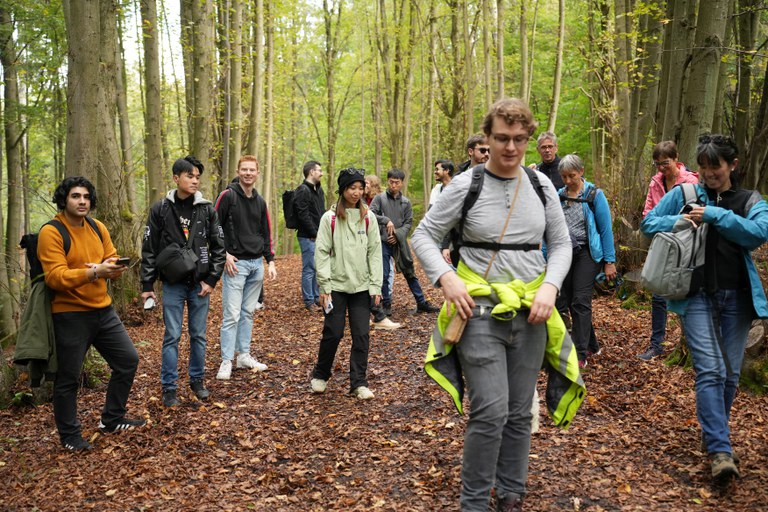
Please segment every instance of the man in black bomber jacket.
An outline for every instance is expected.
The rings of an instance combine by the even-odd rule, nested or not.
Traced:
[[[307,161],[303,167],[304,182],[296,189],[294,197],[294,207],[298,224],[297,234],[302,256],[302,270],[301,289],[305,308],[309,310],[318,309],[320,292],[317,280],[314,255],[315,251],[315,241],[321,218],[325,211],[324,192],[321,185],[323,173],[320,163],[316,161]]]
[[[177,398],[178,363],[178,346],[182,330],[184,306],[188,308],[188,326],[190,341],[189,369],[190,387],[198,399],[208,399],[209,393],[204,384],[207,317],[211,292],[221,277],[225,261],[224,237],[213,205],[197,190],[204,167],[193,155],[175,161],[172,170],[177,187],[150,208],[142,246],[142,262],[140,276],[142,283],[142,300],[156,299],[153,287],[157,278],[163,282],[163,312],[165,328],[162,350],[162,363],[161,378],[163,403],[167,408],[180,404]],[[187,245],[197,258],[195,269],[180,277],[171,279],[173,265],[179,265],[178,249]],[[163,268],[158,268],[158,262],[171,259]],[[175,257],[166,258],[169,253]]]

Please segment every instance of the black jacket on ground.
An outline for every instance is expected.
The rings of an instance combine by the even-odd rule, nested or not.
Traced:
[[[295,191],[294,196],[294,207],[298,224],[297,237],[316,239],[321,217],[325,211],[324,192],[320,184],[315,185],[305,180]]]
[[[537,170],[541,172],[551,180],[556,190],[558,190],[565,186],[559,172],[558,168],[561,158],[555,155],[555,159],[551,162],[547,163],[542,162],[537,165]]]
[[[219,195],[215,206],[224,234],[226,251],[239,259],[257,259],[263,257],[269,262],[274,260],[274,254],[271,235],[271,222],[266,201],[254,188],[250,198],[246,196],[239,183],[232,183]]]
[[[198,258],[197,267],[189,282],[204,281],[213,288],[221,277],[226,259],[223,234],[216,211],[211,202],[203,198],[201,192],[195,192],[189,233],[195,235],[190,245]],[[142,247],[142,260],[140,276],[143,291],[153,291],[154,282],[158,279],[163,280],[163,276],[156,266],[156,260],[161,251],[170,244],[175,242],[183,246],[187,241],[173,205],[176,199],[176,190],[171,190],[166,197],[151,206],[146,226]]]

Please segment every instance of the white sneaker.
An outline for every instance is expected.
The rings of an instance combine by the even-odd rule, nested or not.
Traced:
[[[313,393],[324,393],[327,387],[327,381],[325,380],[313,378],[311,381],[311,388]]]
[[[230,380],[231,376],[232,366],[232,361],[228,360],[223,360],[216,376],[216,380]]]
[[[364,386],[360,386],[353,390],[352,394],[358,398],[364,400],[366,400],[374,398],[374,394],[372,392],[368,387]]]
[[[389,318],[385,318],[378,322],[372,322],[373,327],[377,329],[388,330],[393,330],[401,328],[401,324],[391,321]]]
[[[258,372],[264,372],[268,367],[264,364],[259,362],[249,354],[239,354],[236,361],[236,368],[243,368],[254,369]]]
[[[260,310],[264,309],[264,304],[260,302],[257,302],[255,308],[255,310]]]

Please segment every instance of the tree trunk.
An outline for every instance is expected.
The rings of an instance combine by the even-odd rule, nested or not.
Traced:
[[[735,89],[731,87],[731,79],[733,72],[732,68],[728,65],[720,65],[720,69],[718,75],[715,96],[717,99],[713,114],[712,123],[710,130],[713,133],[734,133],[734,127],[738,118],[738,111],[740,108],[738,104],[739,85],[737,84]],[[729,5],[725,36],[723,43],[723,47],[730,47],[733,40],[736,21],[732,17],[735,0],[730,0]],[[740,149],[747,146],[738,145]]]
[[[122,42],[123,37],[122,28],[122,15],[118,14],[116,21],[117,25],[116,50],[115,60],[116,66],[116,92],[118,119],[120,131],[121,163],[121,170],[126,189],[126,213],[130,212],[134,217],[138,214],[135,196],[135,186],[133,168],[132,140],[129,117],[126,86],[127,80],[124,65],[124,54]]]
[[[273,158],[274,116],[273,92],[274,84],[274,23],[272,15],[273,4],[267,0],[266,13],[267,24],[266,27],[267,49],[266,70],[266,103],[267,107],[266,118],[266,152],[263,176],[263,196],[271,211],[275,211],[272,202],[272,194],[274,170]]]
[[[236,174],[237,163],[242,153],[242,65],[243,61],[242,42],[242,2],[235,0],[232,9],[232,14],[229,33],[232,39],[230,48],[229,69],[229,114],[230,131],[228,140],[229,148],[229,164],[222,171],[222,175],[226,177],[224,181],[228,183]]]
[[[553,132],[555,131],[560,94],[561,85],[562,69],[563,51],[565,35],[565,0],[559,0],[559,29],[556,56],[556,61],[554,77],[552,102],[549,116],[548,131]]]
[[[126,210],[126,183],[120,173],[120,150],[115,131],[116,89],[116,19],[115,4],[110,0],[73,1],[65,0],[64,5],[65,19],[69,44],[67,102],[68,113],[65,170],[67,176],[84,175],[93,181],[99,193],[99,209],[95,214],[109,226],[116,247],[131,247],[133,242],[130,238],[130,212]]]
[[[715,95],[726,27],[729,0],[710,0],[704,8],[700,9],[692,58],[690,76],[683,103],[683,120],[679,148],[680,156],[683,162],[695,162],[695,151],[698,135],[711,129],[715,106],[719,102]]]
[[[484,110],[488,108],[493,102],[492,95],[492,51],[493,51],[490,33],[492,27],[491,25],[493,21],[491,7],[491,0],[482,0],[482,30],[484,61],[484,74],[483,78],[485,87],[485,105]]]
[[[520,39],[520,69],[521,73],[520,78],[519,97],[525,101],[530,97],[530,82],[529,78],[528,53],[527,6],[527,0],[520,0],[520,7],[519,35]]]
[[[768,71],[768,65],[766,67],[760,103],[757,112],[755,124],[755,131],[750,144],[746,152],[744,161],[740,166],[744,175],[744,183],[746,188],[752,188],[760,190],[764,194],[768,193]]]
[[[757,11],[760,4],[765,4],[760,0],[738,0],[740,16],[735,19],[738,26],[738,46],[740,51],[737,55],[738,82],[737,89],[737,99],[735,109],[735,141],[738,148],[743,151],[747,148],[748,144],[749,123],[751,111],[750,106],[750,100],[752,81],[752,75],[754,63],[754,54],[758,20]]]
[[[214,0],[193,0],[191,12],[192,30],[192,57],[193,77],[191,83],[187,83],[187,87],[191,87],[193,91],[194,105],[191,113],[192,119],[191,153],[195,156],[206,166],[208,178],[203,182],[208,184],[206,196],[214,196],[213,187],[218,178],[216,170],[213,165],[214,125],[216,121],[216,111],[215,100],[216,96],[215,67],[215,46],[214,31],[215,27]]]
[[[435,112],[435,89],[437,81],[437,68],[433,59],[430,58],[428,74],[429,78],[426,85],[427,89],[426,118],[424,152],[424,164],[422,168],[423,191],[423,211],[427,212],[432,182],[432,166],[435,159],[433,156],[433,136]],[[430,55],[434,55],[436,50],[435,4],[434,0],[431,0],[428,15],[428,32],[429,36],[428,40]],[[490,95],[490,83],[486,82],[487,87],[486,93]],[[485,46],[487,52],[491,49],[487,46]],[[484,0],[484,5],[487,4],[488,0]]]
[[[497,100],[505,96],[504,55],[504,45],[505,41],[504,18],[505,12],[504,8],[505,2],[504,0],[497,0],[497,13],[496,36],[497,75]]]
[[[164,165],[162,137],[163,110],[162,106],[159,53],[159,45],[160,33],[158,29],[156,0],[141,0],[140,4],[141,12],[144,55],[145,105],[144,117],[145,129],[144,141],[145,151],[145,165],[147,177],[147,203],[151,205],[162,198],[164,191],[164,184],[163,175],[168,172]]]
[[[669,68],[669,75],[667,84],[666,101],[663,112],[663,127],[661,139],[679,141],[681,122],[681,109],[685,78],[691,55],[690,49],[696,25],[696,12],[697,0],[675,0],[674,5],[674,17],[671,23],[671,45]]]
[[[464,78],[466,86],[465,125],[465,133],[469,134],[474,133],[474,101],[476,86],[476,81],[474,77],[474,69],[473,46],[470,33],[469,24],[469,14],[466,0],[459,0],[459,12],[464,13],[461,17],[462,23],[462,35],[464,50]]]
[[[264,32],[263,28],[264,24],[264,0],[256,0],[256,7],[254,25],[255,32],[254,47],[255,60],[253,68],[253,78],[251,104],[249,120],[250,119],[249,133],[247,145],[247,153],[256,156],[260,159],[261,135],[264,101],[264,81],[263,76],[264,54]]]
[[[13,21],[11,12],[4,6],[0,6],[0,62],[3,68],[4,92],[4,109],[3,116],[4,142],[7,171],[6,184],[0,179],[0,185],[4,185],[7,192],[7,228],[3,231],[2,220],[2,212],[0,207],[0,236],[4,235],[5,249],[0,257],[0,285],[4,291],[0,300],[0,335],[5,336],[16,332],[18,325],[18,305],[21,297],[20,284],[23,280],[22,269],[17,247],[23,233],[21,231],[22,221],[21,217],[24,191],[21,185],[21,148],[22,132],[19,100],[18,75],[16,66],[18,57],[13,32]],[[0,164],[0,178],[2,177],[2,168]]]

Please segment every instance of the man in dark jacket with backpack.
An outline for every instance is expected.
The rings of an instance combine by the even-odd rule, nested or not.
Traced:
[[[177,189],[168,192],[167,197],[151,206],[144,235],[141,270],[142,300],[157,300],[153,288],[156,279],[163,281],[163,314],[165,322],[165,332],[163,341],[161,380],[164,406],[173,407],[180,403],[177,397],[178,359],[178,346],[182,331],[184,304],[188,307],[190,354],[189,369],[190,387],[198,399],[207,399],[209,395],[204,383],[207,317],[211,292],[221,277],[225,261],[224,237],[216,212],[211,202],[204,199],[198,187],[204,167],[194,156],[188,156],[175,161],[172,170]]]
[[[222,283],[222,301],[223,313],[220,337],[222,360],[216,379],[230,380],[235,352],[237,352],[236,367],[260,371],[266,370],[267,366],[253,357],[250,352],[253,318],[264,281],[264,269],[263,260],[267,260],[269,279],[277,279],[272,244],[270,219],[266,201],[254,188],[259,172],[258,159],[252,155],[243,155],[238,162],[237,179],[221,192],[216,202],[216,208],[224,234],[226,253],[226,260]]]
[[[302,256],[302,274],[301,287],[302,295],[306,309],[311,310],[317,308],[319,311],[319,300],[320,292],[316,276],[314,255],[315,251],[315,241],[321,217],[325,210],[324,192],[321,185],[323,174],[320,163],[316,161],[307,161],[303,167],[304,182],[294,192],[294,207],[297,224],[297,234]]]

